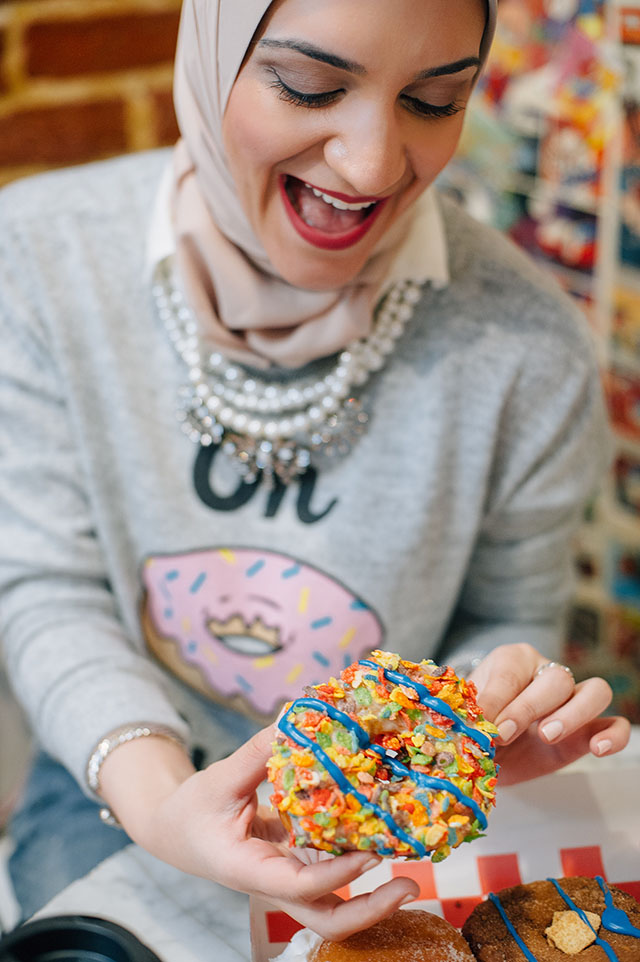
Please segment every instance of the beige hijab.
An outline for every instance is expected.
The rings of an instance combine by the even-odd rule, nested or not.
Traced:
[[[175,148],[171,205],[178,269],[184,289],[207,343],[231,358],[258,367],[276,366],[295,368],[343,348],[349,342],[370,333],[375,298],[396,253],[410,229],[415,210],[407,211],[383,238],[358,276],[347,286],[336,291],[320,292],[295,288],[276,275],[241,206],[223,148],[222,120],[230,92],[252,38],[271,0],[184,0],[177,51],[174,96],[181,138]],[[484,61],[494,33],[496,0],[488,0],[488,18],[480,55]]]

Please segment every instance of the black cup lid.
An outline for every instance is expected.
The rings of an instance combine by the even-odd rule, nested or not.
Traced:
[[[25,923],[0,940],[0,962],[161,962],[157,956],[130,932],[114,922],[96,917],[71,915],[67,916],[55,916]]]

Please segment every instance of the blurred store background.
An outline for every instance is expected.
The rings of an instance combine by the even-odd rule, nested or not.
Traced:
[[[490,65],[469,116],[460,157],[442,183],[479,217],[499,226],[550,268],[585,311],[594,336],[608,397],[616,443],[614,466],[604,490],[590,508],[576,547],[577,591],[566,627],[566,657],[578,677],[601,672],[614,686],[615,708],[640,723],[640,0],[500,0],[500,29]],[[0,184],[48,168],[174,143],[177,133],[171,101],[172,62],[181,0],[0,0]],[[0,826],[28,750],[28,736],[0,675]]]
[[[601,673],[613,685],[616,709],[640,723],[640,0],[500,0],[500,27],[490,64],[467,122],[459,159],[447,172],[444,184],[480,218],[496,224],[549,268],[584,311],[592,331],[602,371],[615,439],[614,466],[600,495],[590,507],[575,546],[577,589],[566,627],[566,658],[578,678]]]

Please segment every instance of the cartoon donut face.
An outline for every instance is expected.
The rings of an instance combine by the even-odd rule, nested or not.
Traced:
[[[240,548],[220,548],[179,555],[152,557],[144,562],[142,623],[147,645],[167,668],[211,699],[234,703],[242,710],[262,719],[272,717],[284,701],[297,697],[304,687],[336,674],[362,654],[381,646],[383,630],[380,620],[366,603],[328,575],[291,557],[269,551]]]

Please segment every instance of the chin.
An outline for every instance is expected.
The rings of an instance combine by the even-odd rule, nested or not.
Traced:
[[[369,251],[356,259],[350,257],[348,262],[343,264],[337,262],[341,254],[332,254],[333,260],[313,248],[305,258],[288,257],[276,256],[270,258],[273,267],[286,282],[295,287],[317,292],[336,290],[350,283],[359,274],[370,255]]]

